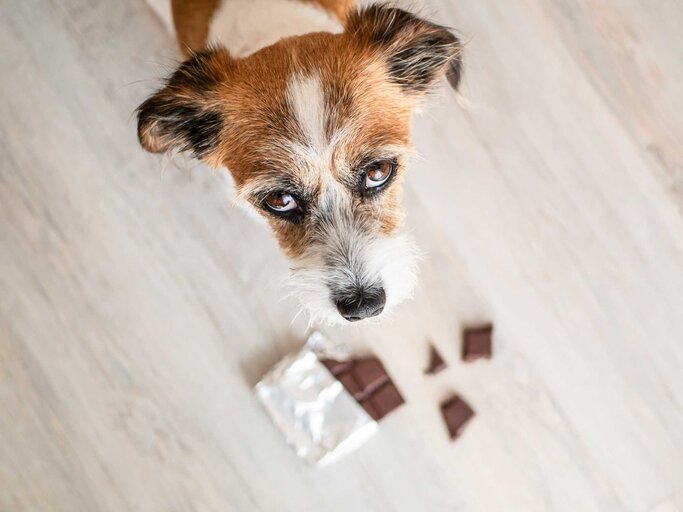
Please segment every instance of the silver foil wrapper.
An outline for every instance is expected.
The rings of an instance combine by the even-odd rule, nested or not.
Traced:
[[[273,367],[255,387],[256,394],[297,455],[309,462],[321,466],[332,462],[361,445],[377,431],[377,424],[346,390],[343,386],[319,361],[318,355],[333,356],[325,346],[325,338],[314,332],[307,345],[300,352],[286,357]],[[335,348],[334,353],[335,359],[341,359]]]

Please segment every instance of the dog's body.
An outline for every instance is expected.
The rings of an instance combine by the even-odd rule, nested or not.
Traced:
[[[266,217],[285,254],[294,262],[291,290],[314,318],[331,322],[342,319],[352,321],[376,315],[410,295],[415,277],[415,249],[401,232],[400,183],[410,150],[409,131],[411,113],[429,87],[449,66],[459,78],[460,48],[458,40],[446,29],[394,8],[379,5],[356,11],[351,0],[173,0],[173,14],[180,45],[190,58],[168,79],[167,85],[138,108],[138,134],[143,147],[156,153],[171,150],[187,151],[213,167],[227,167],[234,179],[238,196]]]
[[[201,51],[210,45],[225,47],[234,57],[245,57],[284,38],[316,32],[342,33],[346,14],[352,9],[354,1],[345,0],[173,0],[173,17],[181,50],[186,53]]]

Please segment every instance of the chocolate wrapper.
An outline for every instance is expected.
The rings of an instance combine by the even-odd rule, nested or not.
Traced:
[[[313,333],[307,345],[300,352],[286,357],[273,367],[255,387],[256,394],[276,424],[283,433],[288,444],[292,446],[298,456],[313,464],[321,466],[332,462],[361,445],[377,431],[377,424],[320,362],[317,354],[329,354],[331,349],[339,357],[338,347],[326,347],[326,339],[318,333]]]

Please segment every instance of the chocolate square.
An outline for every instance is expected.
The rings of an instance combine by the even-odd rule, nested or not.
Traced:
[[[480,359],[490,359],[492,355],[492,339],[493,325],[487,325],[482,327],[466,329],[464,335],[462,357],[464,361],[471,362]]]
[[[475,413],[467,403],[463,399],[456,395],[441,405],[441,410],[444,421],[446,424],[451,440],[458,438],[462,433],[470,420],[474,417]]]
[[[374,420],[379,421],[405,402],[395,386],[392,382],[388,382],[374,393],[359,403]]]
[[[372,418],[376,420],[380,420],[404,403],[404,400],[393,383],[389,382],[380,388],[371,396],[370,400],[373,404],[377,412],[377,417]]]
[[[358,382],[366,395],[371,394],[389,381],[388,374],[380,361],[376,358],[359,359],[354,366],[353,373]]]

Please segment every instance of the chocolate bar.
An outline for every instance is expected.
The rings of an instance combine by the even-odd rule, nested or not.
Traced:
[[[462,433],[469,422],[473,418],[475,414],[471,408],[463,399],[456,395],[441,405],[441,410],[444,421],[446,424],[451,440],[458,438]]]
[[[429,365],[425,371],[426,374],[432,375],[437,373],[445,369],[447,365],[437,350],[433,345],[430,345],[430,356]]]
[[[493,325],[487,325],[482,327],[466,329],[464,332],[464,338],[462,355],[463,361],[470,362],[480,359],[490,359],[492,355],[492,337]]]
[[[375,357],[356,359],[345,361],[339,361],[332,359],[322,359],[321,363],[339,380],[346,389],[374,420],[378,421],[404,403],[403,398],[390,378],[381,362]]]

